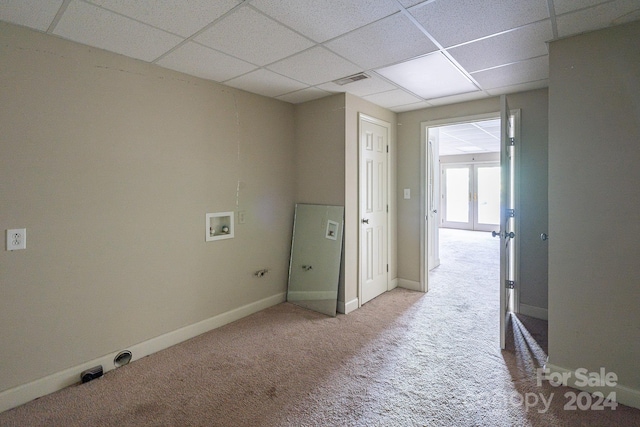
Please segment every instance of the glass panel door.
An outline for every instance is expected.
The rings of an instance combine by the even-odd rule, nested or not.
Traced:
[[[500,167],[498,164],[486,165],[478,165],[474,166],[475,173],[474,204],[474,230],[490,231],[499,230],[500,218],[500,184],[501,180],[500,171]]]
[[[443,194],[444,204],[443,227],[454,228],[472,229],[472,207],[471,203],[472,173],[471,165],[444,165],[443,168]]]

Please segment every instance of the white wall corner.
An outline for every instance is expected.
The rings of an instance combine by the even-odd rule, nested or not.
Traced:
[[[270,297],[254,302],[210,318],[151,339],[128,347],[132,354],[132,361],[139,359],[187,340],[280,303],[286,301],[286,293],[280,293]],[[105,373],[114,369],[114,359],[120,350],[114,352],[34,381],[0,392],[0,412],[2,412],[75,384],[80,381],[80,373],[87,369],[101,364]]]
[[[422,292],[420,282],[413,281],[405,279],[399,278],[397,280],[397,286],[401,288]]]
[[[564,375],[567,380],[567,386],[590,393],[601,392],[606,399],[613,391],[615,394],[615,399],[618,403],[635,408],[640,409],[640,390],[632,389],[619,384],[609,387],[584,386],[576,384],[579,380],[582,384],[585,374],[577,375],[577,370],[571,370],[548,363],[546,363],[543,369],[547,372],[545,380],[554,374]],[[585,375],[593,374],[589,372]]]
[[[520,303],[519,308],[519,314],[521,314],[539,319],[548,321],[548,309],[532,306]]]

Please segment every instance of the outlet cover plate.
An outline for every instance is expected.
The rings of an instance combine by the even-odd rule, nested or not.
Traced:
[[[19,250],[26,249],[26,229],[8,229],[6,237],[7,251]]]

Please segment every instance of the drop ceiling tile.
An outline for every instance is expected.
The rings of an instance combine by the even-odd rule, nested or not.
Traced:
[[[251,5],[317,42],[323,42],[397,12],[401,8],[392,0],[368,0],[364,2],[358,2],[339,0],[298,0],[294,1],[274,0],[253,0]]]
[[[193,42],[188,42],[170,53],[156,62],[160,66],[199,77],[220,82],[236,77],[249,72],[257,68],[256,66],[225,54],[203,46]]]
[[[403,7],[408,8],[423,2],[428,1],[426,0],[399,0]]]
[[[434,106],[438,106],[458,103],[470,101],[485,98],[486,96],[485,92],[477,90],[472,92],[456,95],[442,97],[435,99],[430,99],[428,102]]]
[[[577,10],[594,6],[611,1],[609,0],[582,0],[578,1],[574,0],[553,0],[555,14],[558,15]]]
[[[146,61],[152,61],[180,43],[183,39],[174,35],[86,3],[74,0],[69,5],[52,33],[74,41]]]
[[[398,113],[417,110],[427,108],[431,106],[430,104],[424,101],[420,101],[422,102],[408,104],[389,108],[392,111]]]
[[[528,25],[512,31],[447,50],[454,58],[467,72],[472,72],[548,54],[547,42],[553,38],[553,33],[550,19],[533,24]]]
[[[55,17],[64,0],[52,0],[48,1],[36,0],[3,0],[0,4],[0,20],[36,29],[42,31],[46,31]]]
[[[500,87],[511,86],[526,83],[535,82],[548,79],[548,56],[544,56],[500,67],[474,73],[471,74],[484,90],[494,89]]]
[[[383,107],[388,108],[415,103],[422,101],[421,99],[400,89],[391,90],[391,91],[365,96],[362,98]]]
[[[331,52],[322,46],[317,46],[313,48],[268,66],[268,68],[278,73],[297,80],[313,85],[324,83],[362,71],[359,67]]]
[[[530,0],[524,1],[502,0],[447,0],[426,3],[411,8],[410,12],[439,43],[446,47],[452,46],[549,18],[547,0]]]
[[[224,84],[233,87],[269,97],[275,97],[299,90],[303,89],[307,86],[299,82],[280,75],[264,69],[259,69],[244,75],[225,82]]]
[[[361,80],[342,86],[332,82],[330,82],[317,86],[319,88],[332,93],[336,93],[347,92],[360,97],[387,91],[398,88],[396,86],[373,74],[369,74],[370,78]]]
[[[637,0],[619,0],[557,17],[558,37],[563,37],[584,32],[600,29],[613,25],[616,25],[640,19],[640,2]]]
[[[205,45],[252,63],[260,65],[265,65],[294,54],[312,46],[314,43],[258,12],[248,7],[243,7],[230,14],[196,37],[195,40]]]
[[[189,37],[242,2],[238,0],[218,0],[214,2],[207,0],[176,0],[160,2],[156,0],[89,0],[89,2],[148,24],[184,37]]]
[[[424,33],[420,31],[408,17],[399,13],[356,30],[329,42],[324,45],[344,57],[349,59],[365,69],[371,69],[391,64],[435,51],[437,47],[430,41]]]
[[[315,88],[308,88],[298,91],[290,93],[277,97],[278,99],[295,104],[297,104],[313,100],[318,99],[331,95],[329,92]]]
[[[439,52],[428,55],[376,70],[376,72],[399,86],[404,88],[427,100],[447,96],[475,91],[479,90],[450,60]]]
[[[506,86],[487,90],[488,93],[493,96],[497,96],[505,94],[516,93],[545,88],[549,86],[549,81],[547,79],[540,80],[516,85]]]

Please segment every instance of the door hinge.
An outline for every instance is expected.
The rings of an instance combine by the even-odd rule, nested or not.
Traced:
[[[515,281],[507,280],[505,282],[505,288],[510,289],[514,289],[515,287]]]
[[[509,138],[509,142],[508,140],[510,146],[515,146],[515,138]]]
[[[389,145],[387,145],[386,148],[386,152],[389,153]]]
[[[507,211],[506,212],[508,217],[515,218],[515,209],[507,209]]]
[[[388,214],[389,210],[389,205],[386,205],[386,211]]]

